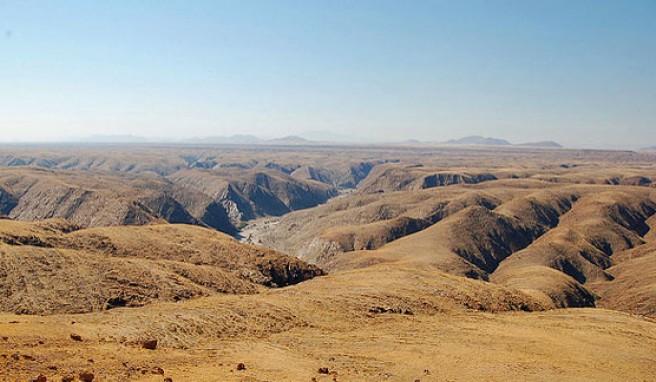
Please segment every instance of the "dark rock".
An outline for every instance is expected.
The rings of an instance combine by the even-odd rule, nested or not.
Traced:
[[[79,376],[80,381],[85,382],[91,382],[94,380],[95,376],[93,373],[89,372],[82,372],[84,373],[80,373]]]
[[[164,375],[164,371],[161,367],[157,367],[157,366],[153,368],[152,373],[155,374],[160,375]]]
[[[32,380],[34,382],[47,382],[47,377],[42,374],[41,374]]]
[[[237,370],[240,371],[246,370],[246,367],[244,363],[239,363],[237,366]]]
[[[370,313],[379,314],[387,313],[394,314],[414,315],[414,313],[411,309],[405,308],[407,309],[399,308],[392,308],[376,306],[370,309],[369,310]]]
[[[151,350],[155,350],[157,348],[158,344],[158,340],[154,339],[150,340],[147,340],[142,343],[142,347],[145,349]]]
[[[83,340],[81,336],[77,334],[70,334],[70,338],[75,341],[82,342]]]
[[[329,374],[330,372],[328,368],[326,367],[322,367],[318,369],[318,373],[321,374]]]

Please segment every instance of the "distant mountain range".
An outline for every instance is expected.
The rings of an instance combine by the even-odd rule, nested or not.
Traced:
[[[556,142],[552,141],[545,141],[531,142],[519,144],[514,144],[504,139],[491,137],[477,136],[468,136],[458,139],[454,139],[443,142],[444,144],[455,145],[474,145],[497,146],[526,146],[530,147],[553,148],[562,148],[563,146]]]
[[[454,139],[443,142],[447,144],[462,145],[489,145],[493,146],[502,145],[512,145],[509,141],[502,139],[489,137],[477,136],[469,136],[458,139]]]
[[[126,144],[135,143],[161,143],[206,144],[256,145],[313,145],[325,143],[347,143],[362,144],[373,143],[353,136],[333,134],[326,132],[315,132],[301,135],[292,135],[276,138],[261,138],[254,135],[242,134],[227,136],[214,136],[179,139],[148,138],[130,135],[98,135],[82,138],[79,142],[92,143]],[[501,138],[478,136],[468,136],[458,139],[453,139],[443,142],[432,142],[410,139],[400,142],[387,142],[391,144],[416,145],[428,144],[467,145],[496,146],[515,146],[549,148],[563,148],[560,144],[553,141],[544,141],[515,144]],[[656,150],[655,146],[644,150]],[[310,135],[317,139],[309,139]]]
[[[283,137],[261,141],[262,144],[266,144],[295,145],[303,145],[316,144],[317,142],[293,135]]]

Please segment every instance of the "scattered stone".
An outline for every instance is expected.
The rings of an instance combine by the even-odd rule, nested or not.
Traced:
[[[158,340],[154,339],[152,340],[147,340],[143,342],[142,347],[145,349],[151,350],[155,350],[157,348],[158,344]]]
[[[244,363],[239,363],[237,366],[237,370],[240,371],[246,370],[246,367]]]
[[[58,367],[54,365],[53,365],[46,367],[50,370],[54,370],[52,371],[58,370]]]
[[[166,377],[165,379],[164,377],[164,382],[173,382],[172,378],[168,377]]]
[[[36,378],[31,381],[35,382],[47,382],[47,377],[42,374],[36,377]]]
[[[7,341],[8,341],[9,337],[7,336],[2,336],[2,340]]]
[[[74,381],[74,377],[72,376],[63,376],[61,380],[61,382],[72,382]]]
[[[321,374],[328,374],[330,373],[329,368],[325,367],[322,367],[318,369],[318,373]]]
[[[94,360],[90,358],[90,359],[87,360],[87,362],[92,363],[94,363]]]
[[[164,370],[160,367],[155,366],[152,371],[153,374],[164,375]]]
[[[426,368],[425,370],[424,368],[424,373],[425,375],[429,375],[431,374],[428,368]]]
[[[81,336],[77,334],[70,334],[70,338],[75,341],[82,342],[83,340]]]
[[[91,382],[94,380],[95,376],[93,373],[89,372],[82,372],[84,373],[80,373],[79,376],[80,381],[85,382]]]
[[[369,313],[378,314],[388,313],[393,314],[414,315],[414,311],[410,309],[406,308],[407,309],[399,308],[393,308],[377,306],[370,309],[369,308]]]
[[[15,353],[11,355],[12,360],[17,361],[21,360],[20,359],[20,355],[19,353]]]

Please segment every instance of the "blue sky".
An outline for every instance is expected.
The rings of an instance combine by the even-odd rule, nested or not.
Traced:
[[[553,140],[572,147],[635,148],[656,145],[656,1],[278,1],[58,1],[0,0],[0,141],[25,140],[67,140],[90,135],[134,135],[171,138],[242,134],[277,136],[324,130],[376,140],[416,139],[438,141],[474,134],[502,137],[515,142]]]

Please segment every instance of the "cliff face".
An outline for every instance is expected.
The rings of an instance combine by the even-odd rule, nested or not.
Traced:
[[[299,180],[278,171],[259,171],[213,170],[195,169],[191,170],[180,171],[169,177],[175,184],[187,188],[197,190],[212,197],[215,202],[223,206],[233,223],[252,219],[264,216],[279,216],[294,210],[304,209],[322,204],[337,193],[336,189],[320,182]]]
[[[14,209],[18,203],[18,199],[13,195],[6,190],[0,186],[0,215],[7,215],[10,211]]]

